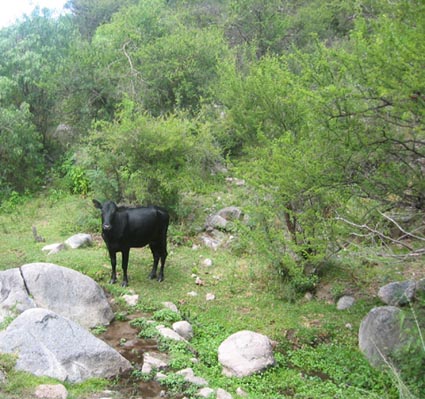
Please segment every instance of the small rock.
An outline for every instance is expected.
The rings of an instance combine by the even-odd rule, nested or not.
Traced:
[[[211,267],[213,265],[213,261],[209,258],[207,258],[202,261],[202,265],[206,267]]]
[[[343,296],[338,300],[337,305],[337,309],[340,310],[344,310],[350,308],[355,302],[355,301],[354,297],[350,296]]]
[[[230,206],[220,210],[217,214],[227,220],[239,220],[243,219],[244,214],[243,213],[240,208],[239,208],[235,206]]]
[[[164,302],[162,303],[165,309],[166,308],[171,310],[177,313],[179,313],[177,306],[174,303],[170,302]]]
[[[207,386],[208,384],[206,380],[200,377],[195,376],[192,368],[187,368],[177,372],[176,374],[184,377],[185,381],[193,384],[199,386]]]
[[[157,326],[156,328],[159,332],[164,338],[168,338],[177,341],[184,341],[185,339],[173,330],[167,327],[161,326]]]
[[[242,388],[238,387],[236,390],[236,393],[238,396],[245,397],[248,395]]]
[[[197,277],[195,283],[196,285],[203,286],[205,285],[203,280],[201,278]]]
[[[43,253],[44,252],[48,252],[47,255],[52,255],[58,253],[63,250],[66,249],[65,245],[62,243],[55,243],[53,244],[47,245],[42,248]]]
[[[197,292],[193,291],[189,292],[186,294],[189,296],[196,297],[198,295]]]
[[[61,384],[56,384],[52,385],[46,384],[42,384],[44,385],[39,385],[36,389],[34,394],[37,398],[44,399],[67,399],[68,395],[68,393],[65,387]]]
[[[145,374],[150,374],[154,369],[157,370],[161,370],[168,366],[167,362],[157,356],[154,356],[147,352],[143,354],[143,360],[142,373]]]
[[[310,292],[306,292],[304,296],[304,300],[308,302],[312,301],[313,299],[313,294]]]
[[[166,374],[162,373],[163,372],[158,372],[155,377],[155,379],[158,383],[159,382],[165,379],[166,378],[167,378]]]
[[[186,321],[182,320],[184,321],[179,321],[174,323],[172,326],[173,330],[186,340],[189,341],[193,338],[193,330],[191,324]]]
[[[139,295],[135,294],[133,295],[129,295],[125,294],[124,296],[123,294],[123,298],[127,304],[127,305],[132,306],[138,305],[137,304],[139,299]]]
[[[225,230],[228,223],[228,221],[223,217],[217,214],[210,216],[207,219],[205,229],[207,231],[213,231],[211,230],[218,229]]]
[[[208,387],[207,387],[200,389],[198,392],[198,396],[202,398],[207,398],[211,397],[214,393],[214,390]]]
[[[228,392],[221,388],[218,388],[216,392],[216,399],[232,399],[232,395]]]
[[[215,300],[215,295],[211,293],[207,293],[209,294],[206,294],[206,301],[211,301]]]

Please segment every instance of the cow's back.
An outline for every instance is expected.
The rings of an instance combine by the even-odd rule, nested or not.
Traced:
[[[126,224],[127,224],[123,238],[129,247],[141,247],[153,242],[159,241],[166,236],[169,220],[168,213],[163,209],[153,206],[147,207],[129,208],[121,212],[126,212]]]

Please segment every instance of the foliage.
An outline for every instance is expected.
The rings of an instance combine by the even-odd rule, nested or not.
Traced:
[[[123,103],[115,122],[98,124],[89,139],[89,148],[86,155],[89,175],[93,177],[92,184],[96,191],[101,192],[104,196],[118,200],[125,199],[146,204],[156,203],[175,211],[179,202],[180,192],[197,183],[208,176],[210,166],[214,163],[218,155],[208,131],[198,129],[195,121],[171,115],[158,119],[137,111],[130,100]]]
[[[165,322],[171,323],[174,322],[181,320],[181,317],[179,313],[174,311],[170,309],[164,308],[166,309],[161,309],[155,312],[154,311],[153,317],[155,320]]]
[[[37,10],[32,15],[0,31],[0,197],[1,203],[0,226],[12,248],[4,252],[4,261],[13,266],[40,256],[36,246],[20,254],[27,228],[16,222],[25,217],[47,226],[48,215],[37,216],[26,200],[42,183],[49,182],[49,198],[44,198],[49,207],[65,204],[60,221],[41,234],[54,239],[80,227],[96,230],[99,221],[90,204],[67,200],[67,192],[142,204],[155,203],[168,207],[178,223],[170,225],[171,245],[178,244],[178,268],[169,268],[185,293],[192,290],[183,274],[199,269],[189,248],[207,215],[222,205],[242,204],[250,222],[237,226],[230,256],[237,254],[239,262],[232,260],[223,300],[235,316],[263,304],[262,319],[249,318],[250,325],[273,331],[279,317],[261,301],[281,298],[294,302],[302,292],[316,289],[325,272],[336,268],[336,261],[388,249],[369,245],[396,243],[395,251],[414,251],[423,241],[423,214],[425,210],[424,147],[424,66],[425,5],[419,0],[390,2],[382,0],[342,1],[185,0],[181,1],[69,0],[70,14],[55,18],[50,12]],[[301,377],[295,370],[273,370],[242,382],[256,398],[300,395],[322,397],[342,395],[348,388],[353,398],[363,396],[362,389],[382,393],[384,377],[372,373],[356,356],[349,389],[337,371],[314,355],[314,350],[342,367],[348,357],[344,345],[318,347],[310,328],[303,344],[316,348],[291,354],[293,363],[311,372]],[[212,318],[220,317],[213,327],[203,319],[207,332],[197,344],[206,370],[214,381],[221,381],[215,353],[221,336],[242,323],[240,316],[231,323],[216,310],[204,304],[198,306]],[[58,139],[52,132],[59,124],[70,126],[75,135],[59,165],[52,168]],[[376,277],[376,256],[374,262],[351,262],[348,279],[357,274],[356,287]],[[92,252],[71,256],[75,263],[102,282],[106,273],[95,268],[99,261]],[[402,372],[414,391],[423,389],[413,375],[424,364],[420,354]],[[223,173],[245,179],[246,185],[238,193],[230,183],[223,184]],[[175,364],[185,364],[187,356],[177,350]],[[169,295],[150,285],[146,295]],[[273,391],[277,380],[286,380],[279,393]],[[342,288],[335,285],[330,295],[337,297]],[[117,296],[123,292],[115,286],[109,290]],[[57,261],[71,262],[60,253]],[[252,289],[257,295],[256,302],[249,294]],[[387,397],[394,396],[391,385]],[[211,288],[222,284],[216,279]],[[220,260],[228,265],[227,255]],[[313,373],[327,374],[323,379]]]
[[[3,102],[4,101],[0,101],[0,108],[0,199],[7,197],[13,190],[22,193],[26,190],[36,189],[41,181],[42,173],[44,168],[41,137],[37,132],[31,120],[31,116],[28,104],[23,103],[19,108],[2,106]]]
[[[135,1],[133,0],[99,0],[95,1],[85,0],[69,0],[66,4],[66,8],[70,10],[74,17],[75,22],[79,28],[80,33],[86,40],[90,40],[99,26],[110,21],[111,17],[115,13],[121,8],[129,5]]]

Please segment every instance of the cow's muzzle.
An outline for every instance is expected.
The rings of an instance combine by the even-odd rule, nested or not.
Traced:
[[[112,229],[112,226],[109,224],[103,224],[102,227],[104,231],[108,231]]]

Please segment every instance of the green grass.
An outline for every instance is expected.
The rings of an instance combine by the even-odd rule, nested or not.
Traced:
[[[94,231],[95,242],[92,247],[76,250],[68,250],[49,256],[40,251],[44,245],[63,241],[73,234],[96,229],[100,223],[98,212],[92,207],[91,199],[58,195],[54,200],[41,196],[10,207],[7,212],[0,213],[0,271],[32,262],[49,262],[75,269],[95,279],[116,298],[133,291],[141,296],[139,309],[153,314],[161,308],[161,302],[170,301],[176,304],[184,317],[193,324],[195,336],[191,344],[199,354],[199,363],[193,366],[196,373],[207,379],[212,387],[221,387],[234,394],[238,386],[242,387],[252,399],[309,398],[398,398],[397,388],[388,374],[371,368],[358,349],[357,334],[361,320],[377,302],[369,294],[369,288],[365,283],[372,285],[378,273],[379,264],[360,266],[356,269],[349,263],[336,264],[321,280],[331,287],[330,294],[337,296],[346,289],[356,290],[356,296],[362,298],[348,311],[337,311],[334,303],[315,300],[307,302],[300,300],[291,303],[284,300],[284,288],[272,268],[260,257],[223,249],[215,251],[201,246],[195,251],[191,244],[199,242],[196,236],[186,237],[180,226],[170,226],[169,251],[165,273],[165,282],[159,283],[148,279],[152,258],[148,248],[131,250],[129,269],[130,287],[109,286],[110,268],[108,255],[99,234]],[[227,378],[222,375],[217,359],[217,350],[222,341],[234,332],[246,329],[262,333],[275,340],[277,365],[263,373],[243,379]],[[30,391],[32,387],[45,380],[9,370],[6,390],[13,399]],[[95,380],[73,386],[67,385],[72,399],[85,398],[87,393],[105,388],[108,382]],[[192,355],[179,347],[169,349],[172,356],[172,367],[186,366]],[[35,243],[31,231],[33,224],[37,227],[38,233],[46,239],[46,243]],[[213,267],[204,267],[201,261],[206,258],[213,259]],[[204,286],[195,285],[194,272],[204,281]],[[214,293],[216,300],[206,301],[206,293]],[[167,314],[157,313],[157,317],[167,321]],[[191,291],[197,292],[198,296],[188,296]],[[180,240],[173,240],[173,235],[178,236]],[[170,377],[171,384],[177,383]]]

